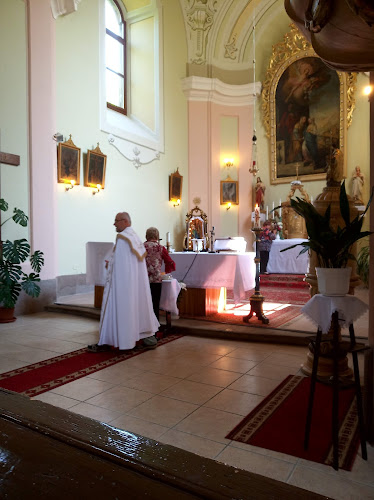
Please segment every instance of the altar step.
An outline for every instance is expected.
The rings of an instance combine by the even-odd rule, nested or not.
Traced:
[[[305,274],[300,275],[292,274],[293,275],[279,274],[271,274],[267,275],[262,273],[260,276],[260,284],[261,288],[271,287],[290,288],[300,288],[305,290],[309,290],[309,284],[305,280]]]

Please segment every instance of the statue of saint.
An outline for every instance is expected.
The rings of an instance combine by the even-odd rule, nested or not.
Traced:
[[[257,177],[257,181],[255,187],[255,191],[256,203],[259,207],[261,209],[265,208],[264,207],[264,196],[266,188],[265,184],[262,182],[260,177]]]
[[[341,182],[343,178],[343,155],[340,149],[336,148],[333,151],[330,161],[328,165],[326,176],[327,184],[328,187],[335,186],[340,186]]]
[[[351,195],[356,205],[364,205],[363,196],[363,188],[365,180],[364,179],[364,175],[362,174],[359,166],[356,166],[351,178]]]

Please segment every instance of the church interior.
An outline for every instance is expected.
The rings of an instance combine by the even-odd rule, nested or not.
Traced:
[[[374,312],[370,287],[374,265],[368,262],[364,279],[353,263],[348,292],[365,308],[354,322],[354,333],[362,350],[341,360],[345,371],[358,376],[362,386],[367,460],[362,445],[348,470],[226,437],[289,376],[311,376],[314,365],[316,322],[300,312],[318,294],[316,261],[299,247],[282,253],[286,247],[308,241],[306,222],[292,208],[291,198],[299,197],[320,210],[339,205],[339,188],[344,179],[352,213],[363,217],[362,231],[374,231],[374,208],[369,203],[374,172],[374,100],[368,89],[374,82],[374,10],[368,1],[212,0],[0,0],[0,145],[1,259],[9,252],[6,242],[25,238],[34,253],[43,252],[38,298],[21,293],[9,320],[0,321],[0,386],[3,469],[0,491],[12,498],[32,498],[36,491],[57,499],[65,486],[72,497],[85,496],[91,487],[111,498],[124,498],[123,487],[128,487],[129,498],[317,498],[351,499],[374,498]],[[173,300],[177,310],[161,318],[169,330],[156,349],[81,375],[26,397],[6,389],[1,376],[61,356],[66,358],[98,341],[101,299],[105,277],[104,263],[115,242],[114,215],[125,210],[131,215],[134,230],[144,242],[147,228],[155,226],[177,267],[169,281],[186,282],[188,291],[178,289]],[[266,273],[260,273],[258,246],[260,229],[268,219],[275,233]],[[299,278],[295,294],[283,280],[273,297],[266,287],[283,276]],[[372,246],[369,235],[352,246],[356,258]],[[220,312],[237,316],[217,322],[195,317]],[[25,274],[35,273],[35,261],[25,257],[20,268]],[[26,223],[11,223],[18,209],[28,216]],[[91,486],[79,478],[79,471],[92,475]],[[344,330],[344,340],[352,339],[352,329]],[[43,486],[37,486],[43,475],[50,477]],[[7,271],[0,269],[1,288]],[[207,265],[208,258],[225,264]]]

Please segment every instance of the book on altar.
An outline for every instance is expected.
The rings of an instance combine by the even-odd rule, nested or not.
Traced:
[[[243,237],[227,237],[223,238],[216,238],[214,242],[214,252],[228,251],[241,253],[245,253],[247,242]]]

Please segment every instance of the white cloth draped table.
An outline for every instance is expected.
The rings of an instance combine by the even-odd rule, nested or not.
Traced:
[[[113,248],[113,242],[86,242],[86,284],[103,286],[105,285],[106,277],[105,260],[110,260]]]
[[[161,310],[166,311],[178,316],[179,312],[177,305],[177,300],[181,287],[179,283],[175,278],[170,280],[163,280],[162,283],[160,302],[159,306]]]
[[[196,288],[216,288],[225,287],[234,290],[234,300],[236,305],[244,295],[245,291],[255,288],[255,276],[256,272],[254,260],[255,256],[254,252],[241,253],[241,254],[225,252],[226,253],[205,253],[178,252],[170,254],[176,265],[176,270],[172,274],[173,278],[185,283],[187,287]]]
[[[292,245],[308,241],[305,239],[277,239],[272,242],[267,269],[268,273],[283,274],[306,274],[308,271],[309,257],[308,252],[298,256],[303,247],[299,246],[281,253],[282,250]]]
[[[105,260],[110,260],[114,245],[113,242],[86,242],[86,283],[97,286],[104,286],[106,281],[107,274],[107,270],[105,267]],[[173,279],[172,280],[163,282],[160,301],[160,309],[170,312],[178,316],[179,312],[176,304],[180,289],[180,286],[177,280]]]
[[[369,310],[369,306],[368,305],[353,295],[337,296],[325,296],[320,294],[316,294],[302,307],[301,312],[312,320],[315,325],[321,329],[322,333],[326,334],[330,329],[332,313],[339,312],[339,323],[342,328],[344,327],[348,328],[356,320]]]

